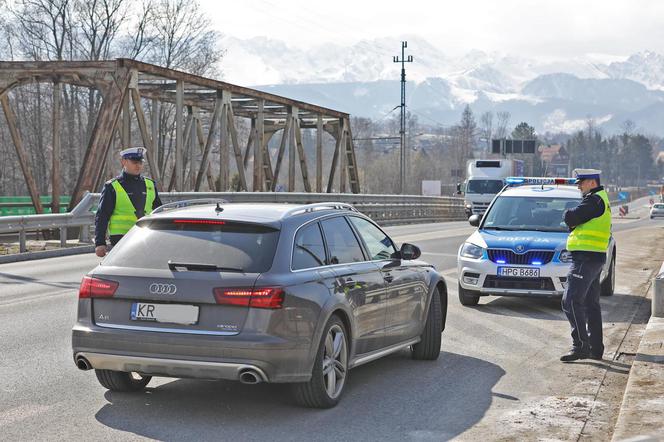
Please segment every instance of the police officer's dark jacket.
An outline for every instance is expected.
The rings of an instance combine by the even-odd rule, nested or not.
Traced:
[[[115,208],[116,198],[116,193],[112,185],[113,180],[117,180],[127,193],[136,211],[137,218],[142,217],[146,198],[146,191],[145,178],[139,175],[132,175],[123,171],[122,174],[113,179],[106,182],[102,190],[99,205],[95,219],[95,246],[106,245],[105,238],[110,218]],[[153,203],[153,209],[162,205],[157,191],[155,187],[155,199]],[[111,244],[115,244],[123,235],[111,235]]]
[[[590,190],[584,197],[581,203],[575,208],[566,210],[564,214],[564,221],[571,231],[576,227],[589,221],[594,218],[598,218],[604,214],[605,208],[604,202],[597,192],[604,190],[603,186],[599,186]],[[601,252],[581,251],[574,251],[572,255],[582,255],[590,259],[605,259],[606,254]]]

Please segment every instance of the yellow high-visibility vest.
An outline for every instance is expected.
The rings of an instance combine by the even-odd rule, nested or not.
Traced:
[[[109,235],[124,235],[134,226],[137,220],[135,212],[136,210],[131,201],[126,191],[116,179],[111,183],[115,191],[116,196],[115,201],[115,207],[110,218],[109,225]],[[147,215],[151,213],[153,205],[156,195],[154,183],[151,179],[145,178],[144,180],[146,187],[146,194],[144,210],[144,214]]]
[[[566,247],[570,251],[579,251],[606,252],[608,247],[611,234],[611,214],[609,201],[607,192],[603,190],[596,193],[604,202],[605,208],[604,212],[600,217],[594,218],[587,222],[575,227],[568,237]]]

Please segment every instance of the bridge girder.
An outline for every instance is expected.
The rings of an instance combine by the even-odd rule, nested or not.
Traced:
[[[9,101],[9,93],[12,89],[36,82],[73,85],[98,90],[103,98],[72,195],[70,210],[78,203],[86,191],[97,191],[103,180],[105,165],[115,135],[119,131],[122,144],[128,144],[132,120],[136,123],[146,150],[151,174],[161,188],[180,191],[201,190],[205,181],[210,191],[224,191],[229,189],[229,169],[233,160],[238,173],[240,190],[274,191],[278,182],[284,154],[289,151],[287,191],[295,191],[295,167],[298,160],[305,192],[333,191],[338,176],[338,192],[347,192],[347,178],[351,193],[361,192],[348,114],[316,105],[216,80],[129,59],[118,59],[110,61],[92,61],[0,62],[0,99],[29,191],[39,214],[42,210],[34,179]],[[156,109],[166,103],[176,108],[174,161],[159,171],[156,137],[160,130]],[[310,183],[309,167],[302,140],[302,132],[304,128],[316,130],[315,145],[315,184]],[[323,132],[335,138],[335,150],[326,175],[323,169]],[[250,120],[251,126],[250,135],[243,155],[237,124],[238,119]],[[219,179],[215,180],[212,173],[210,153],[215,142],[219,145]],[[279,147],[273,160],[267,142],[281,131]],[[60,176],[53,178],[52,193],[60,196]],[[151,101],[150,124],[143,108],[145,101]],[[53,128],[61,124],[61,111],[53,114]],[[59,130],[53,130],[53,145],[59,146]],[[202,120],[208,122],[208,134],[203,129]],[[253,160],[253,170],[249,174],[249,160]]]

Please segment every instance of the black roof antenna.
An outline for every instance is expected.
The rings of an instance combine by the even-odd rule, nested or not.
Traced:
[[[216,205],[215,212],[219,213],[223,211],[223,208],[221,207],[219,202],[217,202]]]

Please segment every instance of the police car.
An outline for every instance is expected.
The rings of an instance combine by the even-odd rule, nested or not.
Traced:
[[[557,297],[563,294],[567,280],[567,274],[571,264],[571,253],[565,249],[569,230],[563,220],[564,210],[578,206],[583,194],[575,187],[575,178],[545,178],[511,177],[506,179],[506,186],[494,199],[482,218],[478,215],[470,216],[469,223],[478,228],[458,249],[458,291],[461,304],[469,306],[478,304],[480,296],[496,295],[501,296],[530,296]],[[607,260],[600,277],[602,295],[609,296],[613,294],[615,283],[615,241],[611,236],[607,252]]]

